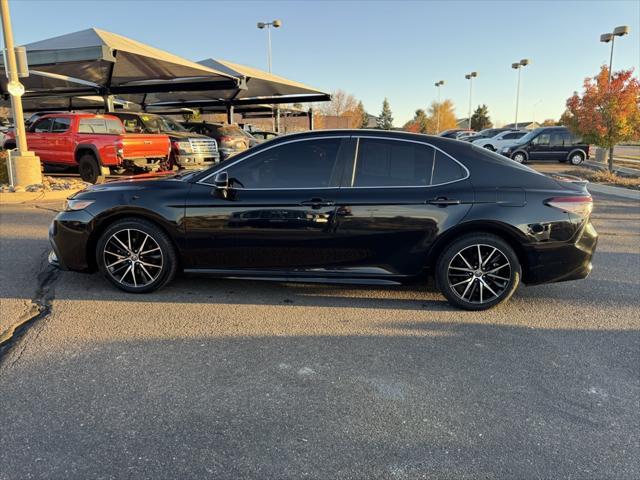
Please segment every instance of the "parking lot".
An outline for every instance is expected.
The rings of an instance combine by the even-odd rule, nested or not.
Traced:
[[[0,258],[3,268],[0,289],[3,323],[35,314],[35,303],[45,312],[0,353],[1,478],[603,478],[640,478],[638,399],[640,394],[640,320],[637,315],[640,280],[640,206],[631,200],[595,194],[594,223],[601,236],[592,274],[587,280],[520,289],[508,305],[483,313],[464,312],[448,306],[440,295],[420,285],[390,288],[265,283],[181,277],[168,288],[149,295],[127,295],[112,288],[101,277],[70,273],[53,274],[46,269],[47,227],[61,202],[1,206]]]

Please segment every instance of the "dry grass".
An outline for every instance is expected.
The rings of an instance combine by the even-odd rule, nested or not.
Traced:
[[[0,184],[5,184],[9,182],[9,180],[7,168],[6,163],[7,163],[8,155],[6,151],[4,150],[0,150]]]
[[[594,183],[600,183],[615,186],[623,187],[638,190],[640,190],[640,178],[634,177],[622,177],[608,171],[598,171],[585,168],[577,168],[564,172],[565,174],[574,175],[590,181]]]

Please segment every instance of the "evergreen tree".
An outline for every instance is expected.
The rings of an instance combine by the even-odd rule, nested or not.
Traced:
[[[484,104],[478,106],[474,112],[471,118],[471,129],[478,131],[488,128],[491,128],[493,124],[490,120],[488,113],[488,107]]]
[[[393,129],[393,119],[392,114],[389,103],[386,97],[383,102],[382,111],[380,115],[377,120],[377,128],[387,130]]]
[[[419,109],[415,111],[414,121],[417,127],[417,132],[425,134],[429,132],[429,120],[424,110],[423,109]]]
[[[359,124],[358,128],[367,128],[368,124],[368,115],[366,111],[362,102],[363,101],[359,101],[357,108],[357,111],[360,117],[359,120]]]

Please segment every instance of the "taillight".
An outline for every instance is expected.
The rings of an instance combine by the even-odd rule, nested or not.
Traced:
[[[171,149],[176,153],[178,153],[179,149],[178,142],[176,141],[171,141]]]
[[[123,158],[124,156],[124,145],[122,142],[118,142],[117,144],[116,142],[116,153],[118,157]]]
[[[220,138],[220,142],[230,142],[234,139],[232,137],[226,136],[221,136]]]
[[[585,218],[589,216],[593,208],[593,201],[591,196],[586,195],[584,196],[554,197],[545,201],[546,205],[562,210],[569,213],[573,213]]]

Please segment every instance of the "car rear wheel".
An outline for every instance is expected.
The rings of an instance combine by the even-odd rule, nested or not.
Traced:
[[[85,181],[93,184],[97,183],[101,176],[101,169],[96,158],[90,154],[83,154],[78,161],[78,168],[81,179]]]
[[[512,159],[518,163],[525,163],[527,159],[526,155],[522,152],[515,152],[517,153],[513,154]]]
[[[438,261],[435,272],[437,285],[442,293],[452,305],[468,310],[483,310],[491,308],[509,299],[513,294],[519,285],[521,276],[521,267],[516,254],[507,242],[494,235],[478,233],[466,235],[457,240],[444,250]]]
[[[118,288],[127,292],[136,293],[144,293],[154,291],[170,282],[176,274],[178,262],[177,256],[171,240],[161,229],[151,222],[141,219],[123,219],[116,222],[107,228],[101,236],[97,244],[96,253],[96,259],[100,270],[107,279]]]
[[[575,152],[574,154],[573,152],[569,158],[569,162],[573,165],[580,165],[584,160],[584,155],[580,152]]]

